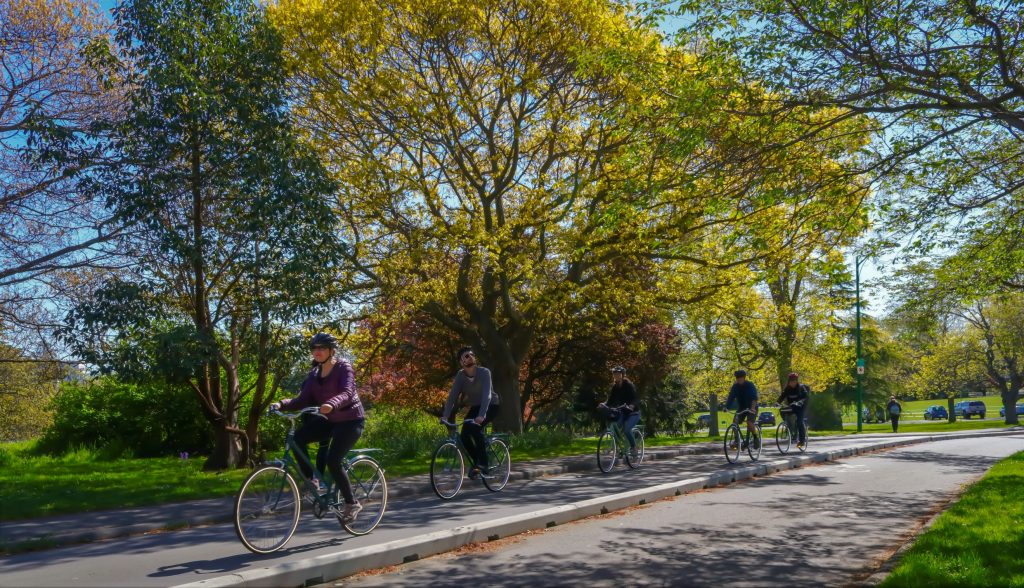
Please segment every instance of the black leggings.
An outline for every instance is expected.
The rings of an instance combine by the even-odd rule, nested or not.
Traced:
[[[325,460],[332,477],[342,494],[346,503],[354,503],[350,482],[342,467],[342,461],[346,455],[354,446],[362,434],[364,427],[364,419],[332,423],[323,418],[314,417],[307,420],[295,434],[294,440],[308,460],[308,445],[315,441],[322,445],[317,457],[317,469],[322,472]],[[300,467],[308,478],[313,474],[303,459],[298,459]],[[322,448],[328,440],[329,446],[325,454]]]
[[[499,405],[491,404],[488,408],[483,423],[479,425],[475,423],[464,423],[461,432],[461,438],[464,445],[471,458],[480,468],[487,468],[486,441],[483,434],[483,428],[495,418],[499,411]],[[479,415],[480,405],[471,407],[465,418],[468,419],[474,419]]]

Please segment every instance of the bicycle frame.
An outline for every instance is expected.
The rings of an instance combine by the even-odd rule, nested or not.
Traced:
[[[301,481],[302,487],[309,492],[313,500],[314,504],[325,510],[338,507],[343,502],[337,492],[337,482],[330,477],[329,472],[321,472],[301,450],[294,438],[296,430],[295,422],[301,414],[311,414],[317,411],[317,407],[310,407],[301,411],[293,416],[278,411],[277,415],[290,419],[290,426],[286,437],[284,453],[280,459],[266,461],[264,465],[270,465],[281,467],[294,478]],[[362,457],[373,459],[368,453],[384,451],[376,448],[351,449],[348,454],[342,460],[341,466],[346,473],[351,472],[351,463]],[[315,477],[325,482],[328,491],[321,495],[318,486],[313,484],[312,478],[306,476],[303,469],[300,465],[300,460],[308,467]],[[385,470],[381,466],[380,470],[383,475]]]

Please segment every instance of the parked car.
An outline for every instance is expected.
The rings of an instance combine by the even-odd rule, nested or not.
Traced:
[[[774,412],[764,411],[759,414],[757,423],[762,426],[771,425],[776,425],[776,420]]]
[[[986,415],[986,405],[980,401],[960,401],[954,407],[954,414],[958,417],[968,419],[974,416],[984,419]]]
[[[1016,404],[1016,414],[1019,416],[1024,415],[1024,404]],[[1005,406],[1000,408],[999,414],[1001,418],[1005,418]]]
[[[927,420],[948,419],[948,413],[946,407],[939,405],[933,405],[926,408],[924,412],[924,419]]]

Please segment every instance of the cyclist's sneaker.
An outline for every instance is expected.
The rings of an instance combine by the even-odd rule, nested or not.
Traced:
[[[471,479],[476,479],[477,477],[481,475],[481,470],[478,466],[473,466],[469,471],[468,477]]]
[[[341,516],[342,522],[346,523],[350,523],[354,521],[363,507],[358,501],[350,504],[347,502],[344,506]]]
[[[638,449],[634,447],[629,450],[629,456],[631,460],[636,460],[638,457]]]
[[[806,442],[804,441],[798,441],[797,446],[800,449],[804,449],[806,445]]]

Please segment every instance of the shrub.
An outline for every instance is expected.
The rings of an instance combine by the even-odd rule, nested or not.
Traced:
[[[192,394],[188,390],[161,384],[126,384],[107,377],[84,383],[64,383],[50,404],[54,419],[40,441],[40,449],[51,454],[62,454],[75,447],[95,447],[102,456],[114,458],[130,455],[145,457],[176,455],[180,452],[201,453],[209,451],[212,446],[211,430]]]

